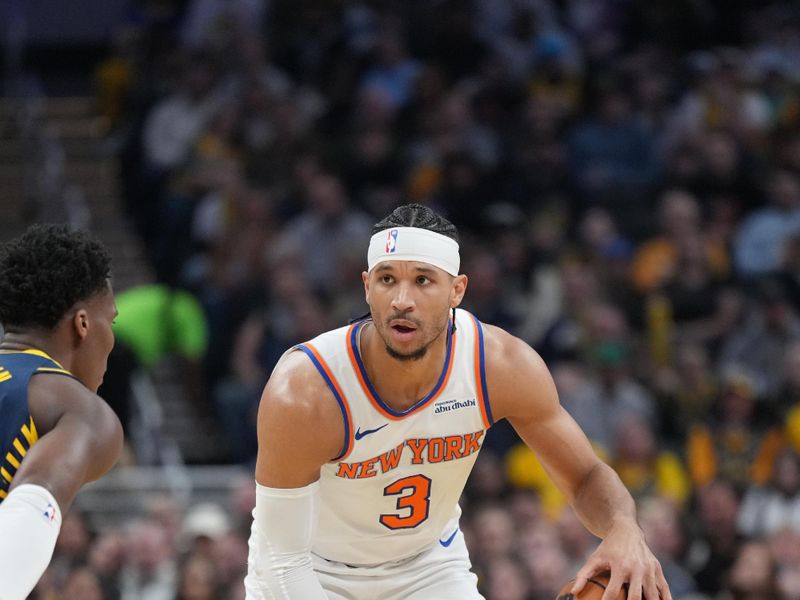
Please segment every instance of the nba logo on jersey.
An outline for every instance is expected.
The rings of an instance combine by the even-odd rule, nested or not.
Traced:
[[[397,245],[398,229],[393,229],[387,232],[386,246],[385,253],[392,253],[396,252]]]
[[[43,513],[43,515],[47,520],[51,522],[55,520],[56,514],[56,510],[52,503],[48,503],[47,507]]]

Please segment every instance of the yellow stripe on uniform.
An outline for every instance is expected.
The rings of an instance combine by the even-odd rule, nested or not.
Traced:
[[[10,380],[12,378],[12,374],[8,371],[4,369],[0,369],[0,383]]]
[[[0,474],[6,481],[10,483],[12,479],[12,477],[4,467],[0,467]]]
[[[34,355],[42,357],[52,361],[54,363],[60,368],[63,369],[62,365],[45,352],[37,349],[30,348],[25,350],[15,352]]]
[[[39,367],[35,372],[58,373],[68,375],[72,375],[70,371],[61,368],[43,367]]]
[[[35,425],[33,418],[34,417],[30,417],[29,421],[31,437],[32,439],[31,444],[35,443],[39,439],[38,432]]]
[[[32,446],[35,441],[32,433],[27,424],[23,424],[21,428],[21,432],[24,437],[28,443],[28,447]]]
[[[20,463],[13,454],[9,451],[6,456],[6,460],[16,469],[19,469],[20,465]]]
[[[6,490],[5,490],[0,489],[0,499],[3,499],[7,497],[8,493]]]
[[[13,444],[15,448],[21,457],[25,457],[27,451],[23,446],[19,439],[20,438],[15,438],[13,442]]]

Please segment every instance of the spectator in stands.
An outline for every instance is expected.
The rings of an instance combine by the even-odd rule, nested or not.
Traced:
[[[792,447],[786,446],[776,456],[770,480],[762,485],[752,485],[746,491],[740,509],[738,519],[738,528],[743,535],[753,538],[764,538],[785,528],[800,532],[800,457]]]
[[[172,543],[163,529],[153,520],[139,520],[130,524],[127,530],[125,544],[127,552],[126,561],[120,576],[120,600],[173,600],[178,578],[178,569]]]
[[[655,141],[652,131],[633,113],[630,98],[619,82],[608,81],[597,92],[597,97],[592,104],[598,108],[596,114],[579,119],[569,133],[570,172],[581,199],[586,206],[599,203],[617,211],[625,226],[639,227],[642,223],[636,220],[644,217],[641,200],[648,187],[654,183],[658,172],[658,164],[655,158]]]
[[[530,597],[530,578],[519,560],[513,557],[499,557],[489,562],[486,568],[485,582],[480,585],[484,594],[493,599],[502,600],[525,600]]]
[[[775,394],[780,384],[784,357],[789,347],[800,339],[800,317],[793,307],[781,282],[773,278],[759,282],[755,292],[755,305],[747,314],[744,322],[727,336],[720,350],[719,367],[722,372],[733,371],[745,364],[753,379],[754,390],[758,395],[768,397]]]
[[[314,290],[321,293],[328,293],[338,285],[337,278],[345,268],[342,263],[352,256],[349,245],[352,240],[367,237],[370,231],[371,221],[365,214],[351,206],[347,193],[338,177],[327,173],[317,173],[305,182],[305,199],[307,211],[288,223],[278,242],[278,251],[296,257],[298,265]]]
[[[728,267],[727,251],[715,240],[705,238],[702,233],[702,223],[699,205],[695,196],[683,190],[669,189],[662,194],[659,207],[659,216],[660,232],[642,243],[636,250],[631,267],[631,275],[634,286],[640,293],[648,293],[659,289],[677,273],[680,250],[686,240],[695,236],[701,236],[709,267],[715,278],[721,278],[727,273]]]
[[[212,558],[201,553],[190,553],[184,560],[179,568],[177,592],[174,596],[175,600],[216,600],[220,595],[220,583],[216,566]]]
[[[697,584],[698,591],[715,594],[722,590],[726,575],[735,558],[742,540],[736,529],[736,522],[739,506],[739,500],[733,485],[722,479],[717,479],[695,490],[693,513],[696,523],[686,556],[689,569]]]
[[[627,488],[639,502],[649,497],[665,498],[680,507],[688,500],[691,490],[688,474],[680,458],[672,452],[662,449],[650,424],[639,416],[632,414],[621,416],[614,435],[616,441],[612,454],[611,464]]]
[[[756,411],[757,394],[752,380],[740,372],[730,372],[722,381],[720,395],[714,408],[714,420],[706,423],[697,422],[691,427],[687,441],[686,451],[687,463],[694,486],[705,486],[717,478],[721,477],[734,484],[740,492],[751,484],[764,484],[770,478],[776,455],[783,444],[783,435],[779,428],[758,421]]]
[[[683,448],[688,431],[695,422],[707,419],[719,393],[719,384],[717,376],[712,367],[708,351],[703,346],[696,344],[689,344],[676,348],[675,352],[674,365],[669,366],[655,374],[651,383],[658,397],[659,409],[658,427],[670,447]]]
[[[126,559],[125,536],[123,532],[113,527],[107,527],[94,538],[90,547],[87,564],[98,578],[103,591],[103,596],[107,598],[115,598],[119,596],[120,575]]]
[[[89,567],[79,567],[70,572],[67,578],[60,596],[61,600],[102,600],[105,596],[99,580],[96,574]]]
[[[410,100],[415,80],[420,70],[418,62],[408,55],[403,33],[399,28],[399,24],[386,22],[378,32],[375,48],[375,59],[373,64],[367,69],[362,78],[359,87],[362,92],[376,93],[386,100],[391,110],[397,110],[403,108]]]
[[[726,578],[724,589],[730,592],[732,598],[736,600],[771,600],[777,597],[777,574],[776,563],[767,544],[758,540],[749,540],[744,542],[738,550],[734,561]]]
[[[800,175],[789,170],[775,169],[769,175],[766,182],[768,205],[745,217],[742,222],[734,244],[734,255],[737,272],[744,278],[751,278],[772,274],[780,269],[785,248],[792,236],[800,232]]]

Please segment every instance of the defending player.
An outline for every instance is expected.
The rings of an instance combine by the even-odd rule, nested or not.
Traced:
[[[81,485],[102,476],[118,459],[122,445],[122,429],[114,412],[95,393],[102,380],[114,341],[111,325],[117,313],[109,279],[110,259],[104,247],[84,234],[53,225],[37,225],[0,249],[0,318],[5,332],[0,344],[0,535],[0,599],[22,600],[30,593],[50,561],[64,512],[68,509]]]
[[[559,403],[551,376],[539,356],[527,344],[498,328],[483,324],[458,307],[467,288],[467,276],[459,273],[459,250],[455,226],[424,206],[402,206],[375,226],[368,250],[368,270],[362,276],[371,317],[324,334],[285,353],[263,392],[258,421],[257,499],[250,543],[249,571],[245,581],[248,599],[460,600],[480,598],[459,525],[458,500],[487,430],[496,419],[507,418],[537,455],[587,527],[604,540],[577,575],[576,590],[594,573],[610,569],[612,576],[605,598],[614,598],[624,582],[630,585],[629,599],[671,597],[659,563],[651,553],[636,522],[634,502],[612,469],[598,459],[582,431]]]

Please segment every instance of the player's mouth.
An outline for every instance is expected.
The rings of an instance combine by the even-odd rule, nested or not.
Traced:
[[[409,341],[414,337],[417,331],[417,325],[411,322],[404,320],[395,320],[390,323],[390,328],[393,333],[393,337],[399,341]]]

